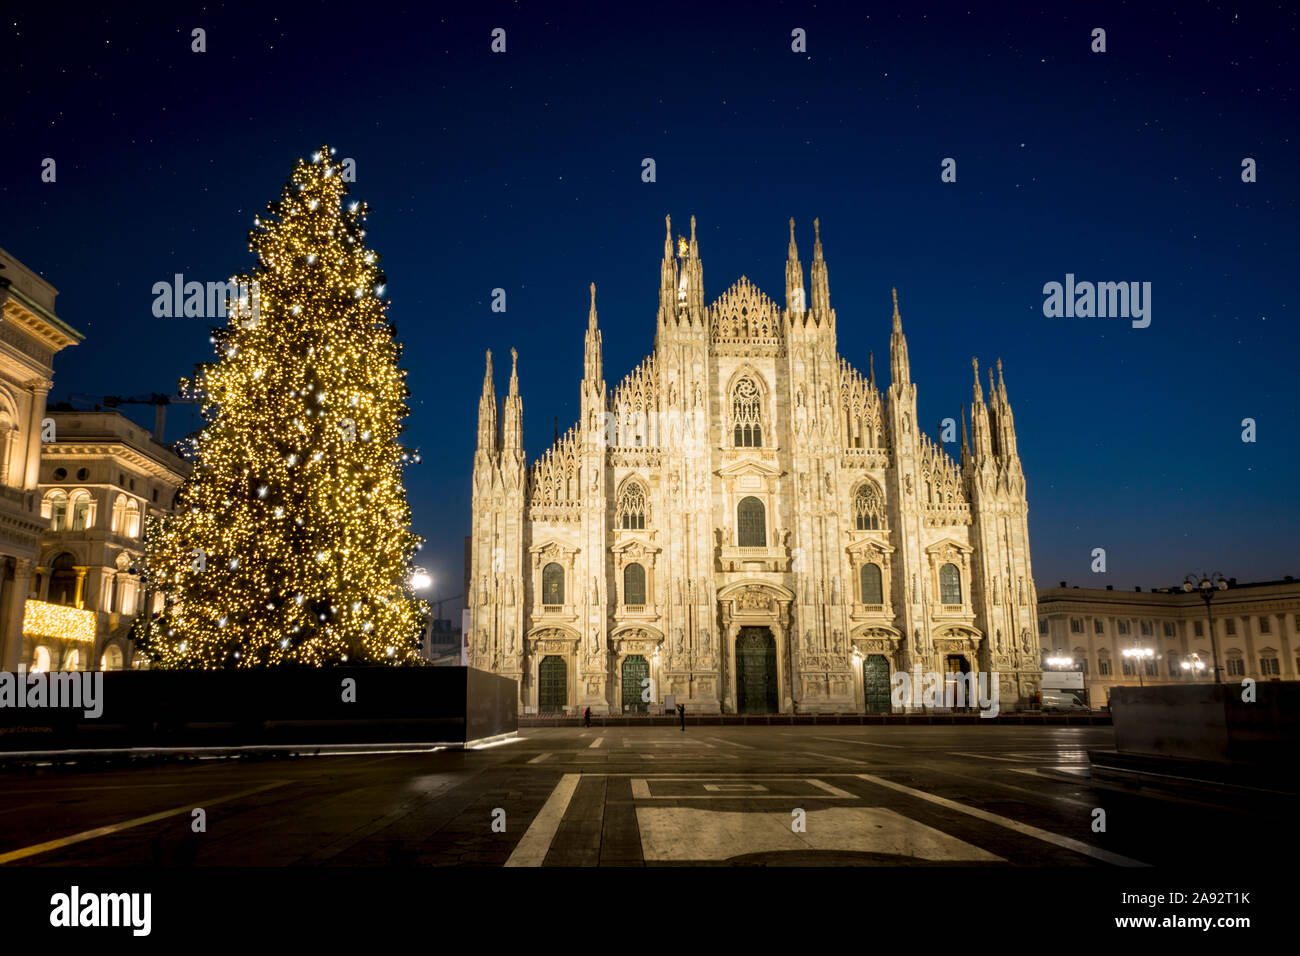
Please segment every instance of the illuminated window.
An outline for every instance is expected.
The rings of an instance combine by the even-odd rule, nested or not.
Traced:
[[[750,495],[739,502],[737,509],[738,547],[766,547],[767,543],[765,525],[765,510],[761,500]]]
[[[562,605],[564,601],[564,569],[557,563],[551,562],[544,567],[542,577],[543,605]]]
[[[72,517],[71,527],[73,531],[83,531],[91,526],[91,517],[92,502],[88,493],[84,491],[75,491],[70,498],[70,509]]]
[[[882,575],[880,567],[874,563],[862,565],[861,574],[861,587],[862,603],[868,605],[883,605]]]
[[[49,672],[51,665],[51,657],[49,649],[46,646],[42,645],[36,647],[33,656],[33,660],[31,665],[29,671],[33,673],[42,672]]]
[[[72,649],[65,657],[62,670],[67,671],[77,671],[81,669],[81,657],[79,649]]]
[[[645,571],[642,565],[638,563],[633,563],[626,566],[624,570],[624,604],[629,605],[644,605],[646,601],[646,580]]]
[[[105,650],[101,660],[101,669],[105,671],[122,669],[124,662],[123,652],[119,646],[115,644],[110,644]]]
[[[860,530],[880,530],[885,528],[885,516],[882,496],[874,484],[865,481],[855,492],[853,507],[855,529]]]
[[[734,446],[739,447],[762,447],[761,395],[755,383],[749,378],[742,378],[734,388],[732,396],[732,412],[734,432]]]
[[[620,496],[617,507],[618,527],[628,530],[643,530],[646,526],[646,496],[643,486],[638,482],[632,481],[625,486]]]
[[[944,564],[940,570],[940,603],[947,605],[958,605],[962,603],[961,580],[959,568],[952,564]]]
[[[62,491],[55,491],[48,496],[47,503],[51,520],[50,528],[54,531],[61,531],[67,528],[67,515],[68,495]]]

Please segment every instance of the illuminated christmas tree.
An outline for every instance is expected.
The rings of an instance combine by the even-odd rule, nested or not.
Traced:
[[[419,459],[399,444],[408,393],[393,329],[386,320],[385,280],[375,253],[365,248],[364,203],[347,202],[341,167],[326,149],[297,162],[279,202],[268,204],[268,216],[255,218],[249,241],[258,263],[251,273],[238,275],[226,326],[213,332],[218,361],[197,366],[194,378],[180,387],[201,402],[205,425],[190,442],[195,471],[179,492],[174,513],[149,528],[145,573],[150,587],[166,595],[164,610],[140,635],[154,666],[206,668],[413,662],[418,659],[419,632],[428,609],[410,590],[411,563],[420,541],[409,529],[410,515],[403,484],[403,466]]]

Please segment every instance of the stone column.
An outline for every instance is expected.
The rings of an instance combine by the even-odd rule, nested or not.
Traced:
[[[23,638],[22,630],[26,601],[32,572],[33,562],[27,558],[16,558],[14,562],[14,577],[10,594],[4,631],[2,637],[3,652],[0,656],[0,669],[11,673],[16,672],[20,660]]]
[[[25,490],[33,490],[38,486],[41,437],[41,423],[45,415],[47,395],[53,383],[50,379],[38,378],[24,384],[31,397],[31,403],[28,427],[28,442],[24,453],[23,470],[19,481],[14,483]]]
[[[86,567],[75,567],[77,574],[75,594],[73,603],[76,608],[83,608],[83,598],[85,581],[87,573],[89,569]]]

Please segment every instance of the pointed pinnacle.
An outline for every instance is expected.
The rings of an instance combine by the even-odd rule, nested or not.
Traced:
[[[590,285],[589,329],[595,329],[597,326],[597,314],[595,300],[596,287],[593,281]]]
[[[691,242],[693,246],[696,241],[696,220],[693,214],[691,217]]]
[[[814,258],[820,260],[822,257],[822,250],[819,231],[819,218],[814,218],[814,233],[815,237],[814,250]]]
[[[899,312],[897,292],[896,287],[892,289],[893,307],[893,328],[895,332],[901,332],[901,317]]]

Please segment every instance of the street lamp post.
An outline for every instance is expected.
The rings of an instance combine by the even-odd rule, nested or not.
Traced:
[[[1145,661],[1153,659],[1155,653],[1152,648],[1140,648],[1136,646],[1138,636],[1134,635],[1134,647],[1125,649],[1121,652],[1123,656],[1134,660],[1139,679],[1139,687],[1144,686],[1143,681],[1143,671],[1145,667]]]
[[[1229,587],[1229,582],[1219,571],[1212,574],[1187,575],[1182,586],[1185,593],[1198,592],[1205,603],[1214,663],[1215,683],[1221,683],[1221,672],[1217,647],[1217,642],[1214,631],[1211,605],[1215,592],[1225,590]]]
[[[1181,668],[1194,679],[1202,672],[1206,669],[1205,663],[1201,661],[1198,654],[1192,653],[1189,657],[1181,662]]]

